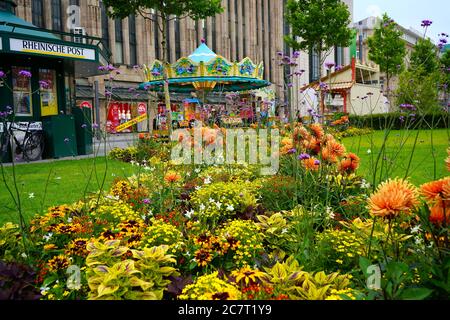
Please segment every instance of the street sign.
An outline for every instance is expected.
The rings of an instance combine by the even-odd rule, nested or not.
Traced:
[[[80,103],[80,108],[88,108],[92,109],[93,108],[92,104],[88,101],[84,101]]]

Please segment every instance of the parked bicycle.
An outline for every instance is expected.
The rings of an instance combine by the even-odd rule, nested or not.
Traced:
[[[12,123],[5,123],[2,127],[6,126],[0,136],[0,141],[1,153],[2,157],[8,153],[8,149],[10,145],[11,138],[14,140],[16,148],[15,149],[15,156],[22,154],[24,160],[28,162],[35,161],[41,159],[44,149],[44,134],[42,130],[33,130],[30,128],[31,122],[27,122],[26,129],[21,128],[20,124]],[[13,132],[15,131],[25,132],[24,138],[20,141]]]

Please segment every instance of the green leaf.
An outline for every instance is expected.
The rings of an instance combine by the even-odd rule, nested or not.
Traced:
[[[401,299],[406,300],[423,300],[429,296],[433,291],[429,289],[425,288],[408,288],[404,290],[400,296]]]
[[[372,264],[370,260],[365,257],[361,256],[359,258],[359,265],[365,277],[367,278],[370,275],[367,272],[368,269],[371,264]]]

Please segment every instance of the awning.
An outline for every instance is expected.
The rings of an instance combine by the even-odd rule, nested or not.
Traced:
[[[326,83],[327,87],[328,90],[335,91],[351,89],[353,87],[354,83],[353,81],[349,81],[345,82],[329,83]],[[317,91],[320,89],[320,84],[318,83],[312,83],[310,87]]]
[[[0,11],[0,53],[6,53],[43,56],[50,58],[69,59],[75,61],[76,76],[89,76],[102,74],[98,69],[98,65],[104,65],[109,63],[110,53],[103,44],[103,40],[99,38],[82,35],[75,35],[70,33],[58,32],[45,29],[39,28],[7,11]],[[68,41],[63,39],[72,39],[77,41]]]

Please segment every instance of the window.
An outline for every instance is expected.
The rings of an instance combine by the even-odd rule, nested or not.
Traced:
[[[115,63],[122,64],[123,64],[123,29],[122,20],[120,19],[116,19],[115,22]]]
[[[32,0],[32,23],[36,26],[42,28],[44,27],[44,18],[43,20],[44,15],[43,4],[43,0]]]
[[[13,89],[14,109],[16,116],[33,116],[32,99],[31,78],[29,78],[27,73],[31,74],[31,69],[26,67],[21,67],[13,66],[12,69]]]
[[[130,15],[128,20],[129,22],[129,30],[130,60],[130,65],[137,65],[137,48],[136,27],[136,19],[134,15]]]
[[[309,57],[309,68],[310,78],[310,82],[313,82],[319,80],[320,76],[319,74],[320,70],[319,62],[319,58],[318,54],[316,50],[310,50]]]
[[[101,18],[102,38],[104,42],[104,44],[109,50],[110,46],[109,27],[109,22],[108,17],[106,13],[106,8],[102,2],[101,9]]]
[[[343,66],[345,64],[344,55],[344,48],[340,47],[335,47],[335,65],[338,65]]]
[[[62,13],[61,0],[51,0],[52,21],[52,29],[58,31],[63,31],[62,24]]]
[[[57,85],[56,72],[55,70],[47,69],[39,69],[40,92],[41,108],[41,116],[57,115],[58,113]]]

